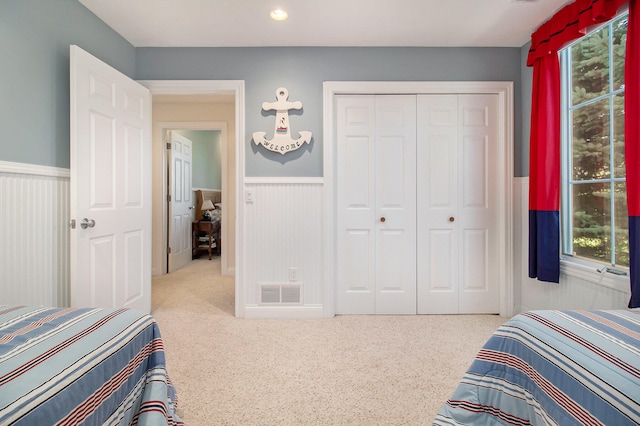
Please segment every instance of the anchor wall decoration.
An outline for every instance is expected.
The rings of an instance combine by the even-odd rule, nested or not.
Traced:
[[[253,140],[256,145],[262,144],[266,149],[283,154],[300,148],[305,143],[310,143],[312,135],[311,131],[300,131],[298,140],[291,137],[288,111],[291,109],[302,109],[302,104],[300,101],[288,102],[288,89],[281,87],[276,90],[276,102],[263,102],[262,109],[266,111],[272,110],[276,110],[276,116],[274,134],[273,138],[269,140],[265,138],[266,132],[253,132]]]

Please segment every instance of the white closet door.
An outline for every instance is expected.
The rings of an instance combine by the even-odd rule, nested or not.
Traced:
[[[337,254],[338,274],[336,312],[344,314],[371,314],[376,313],[399,314],[416,312],[415,216],[415,175],[416,171],[415,130],[415,96],[338,96],[337,101],[337,227],[338,231]]]
[[[419,165],[417,178],[418,182],[418,194],[417,198],[418,220],[417,224],[418,240],[417,248],[418,258],[418,313],[423,314],[457,313],[459,278],[458,269],[459,247],[458,227],[459,223],[458,208],[459,193],[458,188],[458,95],[419,95],[417,100],[418,120],[418,136],[417,153]],[[454,222],[458,215],[458,223]]]
[[[460,136],[461,152],[459,159],[460,202],[459,217],[459,226],[461,250],[460,257],[460,276],[459,313],[499,313],[499,307],[499,225],[498,220],[499,216],[497,187],[499,166],[495,163],[499,159],[498,145],[498,95],[459,95]]]
[[[336,100],[337,104],[337,238],[337,277],[336,314],[364,314],[375,313],[375,188],[374,184],[375,162],[375,105],[373,96],[337,96]]]
[[[376,314],[416,314],[416,96],[410,96],[376,96],[376,147],[375,176],[376,198]]]
[[[433,314],[477,313],[499,313],[498,248],[498,197],[491,189],[497,187],[497,138],[498,124],[496,95],[419,95],[418,100],[418,156],[419,160],[418,187],[418,313]]]

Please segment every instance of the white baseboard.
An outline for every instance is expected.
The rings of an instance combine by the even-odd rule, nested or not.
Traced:
[[[301,306],[253,306],[244,306],[244,317],[248,319],[255,319],[259,318],[263,319],[267,318],[271,319],[280,318],[284,318],[288,319],[293,318],[300,319],[325,318],[323,305]]]

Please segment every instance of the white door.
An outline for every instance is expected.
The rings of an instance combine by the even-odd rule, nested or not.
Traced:
[[[418,102],[418,263],[418,313],[441,314],[470,313],[499,313],[499,250],[498,195],[494,189],[498,180],[498,134],[497,95],[418,95]]]
[[[70,53],[71,156],[70,209],[71,219],[75,221],[75,228],[70,230],[71,286],[71,305],[76,306],[119,307],[134,308],[149,312],[151,307],[151,97],[147,89],[76,46],[71,46]]]
[[[337,255],[338,274],[336,312],[355,314],[416,314],[416,186],[416,96],[337,96],[337,228],[338,232]]]
[[[169,190],[170,199],[168,205],[169,217],[168,232],[169,238],[168,273],[179,269],[192,259],[192,227],[194,204],[192,193],[192,141],[173,131],[167,131],[167,142],[169,147],[169,177],[170,181]]]

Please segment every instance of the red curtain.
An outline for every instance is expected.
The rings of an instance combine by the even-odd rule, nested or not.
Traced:
[[[560,183],[560,72],[557,52],[568,43],[584,35],[589,27],[609,20],[615,16],[620,6],[629,2],[629,0],[578,0],[565,6],[548,21],[541,25],[532,35],[527,65],[534,68],[531,121],[530,149],[529,230],[529,276],[544,281],[559,282],[559,238],[560,234],[559,217]],[[625,98],[625,110],[631,103],[637,105],[639,98],[634,98],[627,92]],[[635,79],[638,75],[638,67],[631,71],[628,64],[626,70]],[[638,46],[627,37],[627,46]],[[631,164],[628,157],[627,165]],[[628,135],[626,141],[630,142]]]
[[[587,29],[591,26],[608,21],[616,15],[620,6],[629,2],[629,0],[578,0],[565,6],[549,20],[543,24],[532,34],[531,45],[528,56],[527,65],[535,67],[535,62],[539,59],[548,55],[555,54],[569,42],[585,35]]]
[[[559,209],[560,171],[560,84],[558,55],[546,55],[537,59],[533,74],[533,88],[530,151],[529,223],[529,277],[538,279],[542,281],[558,283],[560,274],[559,253],[560,241]]]

